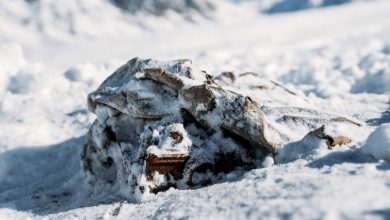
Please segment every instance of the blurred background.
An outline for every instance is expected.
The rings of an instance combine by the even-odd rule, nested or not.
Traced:
[[[76,62],[96,60],[100,61],[118,57],[145,56],[153,57],[170,55],[174,56],[185,55],[194,57],[193,53],[185,53],[195,48],[198,52],[207,48],[218,49],[233,46],[244,47],[254,43],[270,44],[275,41],[281,41],[292,40],[283,35],[288,34],[299,35],[303,31],[310,36],[318,30],[312,28],[328,28],[329,23],[321,27],[326,18],[319,15],[304,21],[295,16],[291,17],[291,22],[287,22],[288,16],[281,17],[284,21],[278,22],[273,17],[283,14],[305,10],[339,6],[348,3],[365,2],[369,0],[220,0],[216,1],[204,0],[93,0],[86,1],[76,0],[14,0],[0,2],[0,42],[16,42],[23,46],[26,55],[33,61],[46,60],[53,63],[69,66]],[[85,51],[92,50],[101,50],[108,47],[115,48],[100,54],[94,53],[93,57]],[[49,61],[46,55],[57,52]],[[345,20],[349,15],[344,16],[340,14],[338,18]],[[120,44],[122,49],[115,47]],[[327,19],[333,19],[331,14]],[[178,48],[181,53],[177,55]]]
[[[84,134],[94,116],[89,113],[85,105],[86,96],[119,66],[134,57],[165,59],[191,58],[195,66],[216,75],[223,71],[256,72],[258,77],[283,83],[317,101],[317,105],[352,115],[364,121],[377,119],[387,110],[390,87],[389,67],[390,41],[390,2],[385,0],[175,0],[14,0],[0,2],[0,123],[8,125],[0,133],[0,149],[6,149],[25,144],[32,145],[47,144]],[[42,128],[32,131],[38,125]],[[342,104],[346,99],[349,105]]]
[[[71,0],[14,0],[0,2],[0,123],[8,125],[0,133],[0,149],[4,150],[22,145],[48,144],[85,134],[94,116],[88,112],[85,103],[87,94],[96,89],[101,82],[122,64],[134,57],[165,59],[191,58],[195,66],[216,75],[223,71],[256,72],[258,77],[283,83],[310,97],[318,105],[355,116],[365,121],[379,118],[388,108],[388,94],[390,90],[389,64],[390,38],[390,2],[386,0],[220,0]]]

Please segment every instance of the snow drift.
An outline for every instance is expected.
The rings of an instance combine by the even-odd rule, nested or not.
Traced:
[[[388,122],[387,124],[383,124],[378,127],[375,131],[370,134],[365,145],[363,146],[362,151],[367,154],[371,155],[377,159],[384,159],[390,161],[390,125]]]

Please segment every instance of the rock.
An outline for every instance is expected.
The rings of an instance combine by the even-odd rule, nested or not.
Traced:
[[[236,169],[252,169],[263,161],[269,164],[278,147],[294,140],[285,132],[303,132],[292,127],[297,124],[313,131],[306,135],[326,139],[329,147],[348,143],[352,141],[344,136],[332,136],[325,132],[324,124],[337,128],[337,124],[345,124],[358,125],[354,120],[316,110],[294,107],[273,107],[261,106],[254,99],[231,88],[219,84],[204,71],[194,72],[190,60],[177,60],[165,62],[134,58],[120,68],[104,81],[99,88],[88,96],[88,108],[98,116],[88,134],[88,139],[82,155],[83,167],[91,182],[104,182],[118,186],[123,191],[128,192],[128,196],[155,193],[173,187],[184,189],[209,184],[221,177],[220,173],[227,173]],[[279,84],[274,87],[267,88],[269,94],[275,91],[294,97],[298,96]],[[278,116],[275,120],[266,115]]]

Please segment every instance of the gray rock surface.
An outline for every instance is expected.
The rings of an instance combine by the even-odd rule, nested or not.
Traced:
[[[221,180],[221,174],[240,169],[251,169],[258,166],[265,157],[278,154],[278,148],[290,143],[310,145],[323,141],[330,149],[338,145],[350,144],[351,140],[339,132],[343,125],[358,127],[363,125],[356,120],[316,110],[296,107],[273,107],[259,104],[254,99],[227,85],[224,77],[233,78],[226,73],[214,78],[203,71],[194,70],[190,60],[159,61],[134,58],[120,68],[103,82],[99,88],[88,96],[88,108],[98,116],[90,131],[82,156],[83,166],[92,183],[101,181],[116,185],[122,190],[129,192],[128,196],[141,196],[145,193],[156,193],[172,187],[183,189],[209,184]],[[277,93],[297,99],[307,100],[277,82],[271,82],[272,87],[259,87],[259,92],[267,90],[267,94]],[[289,160],[289,147],[286,147],[279,156],[281,162]],[[296,141],[292,135],[304,137]],[[244,77],[249,74],[241,74],[237,77]]]

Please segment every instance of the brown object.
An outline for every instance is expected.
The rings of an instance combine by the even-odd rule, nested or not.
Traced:
[[[283,115],[282,121],[291,121],[298,122],[296,121],[302,122],[311,123],[315,124],[320,122],[324,122],[328,123],[331,122],[350,123],[360,127],[362,126],[362,124],[351,120],[347,118],[341,116],[335,117],[310,117],[294,115]]]
[[[171,73],[167,70],[158,68],[149,68],[144,70],[144,77],[155,81],[160,82],[166,85],[171,88],[176,92],[178,92],[178,90],[184,86],[184,84],[182,80],[176,75]]]
[[[270,82],[276,86],[277,86],[283,89],[287,92],[293,95],[294,95],[302,97],[305,101],[310,102],[306,97],[303,97],[298,94],[292,90],[281,84],[275,81],[271,80]]]
[[[202,84],[202,85],[193,86],[187,89],[183,90],[182,95],[186,100],[191,100],[191,105],[186,110],[196,118],[199,118],[199,114],[200,115],[204,114],[204,112],[199,112],[197,107],[201,104],[205,106],[205,110],[206,112],[210,111],[214,108],[216,104],[215,101],[215,97],[213,92],[210,88],[210,86],[206,84]]]
[[[255,76],[255,77],[259,75],[253,72],[245,72],[240,74],[239,73],[239,77],[243,77],[249,75]]]
[[[178,180],[182,178],[185,165],[190,157],[187,155],[177,154],[159,155],[159,156],[152,154],[151,154],[147,156],[146,160],[146,164],[145,169],[148,182],[149,181],[153,180],[153,175],[156,171],[157,172],[162,175],[168,176],[172,176],[175,180]]]
[[[308,135],[314,135],[319,138],[321,139],[325,139],[328,146],[328,149],[331,149],[337,145],[343,145],[351,143],[351,139],[345,136],[336,136],[334,137],[328,134],[324,125],[319,128],[309,133]]]
[[[343,136],[339,136],[335,137],[328,136],[327,142],[328,146],[328,149],[331,149],[337,145],[343,145],[351,143],[351,139],[347,137]]]
[[[221,75],[228,78],[233,82],[237,79],[236,78],[233,72],[227,71],[229,72],[222,72]]]
[[[178,132],[171,132],[170,135],[171,138],[174,139],[177,143],[181,143],[183,139],[183,135]]]

